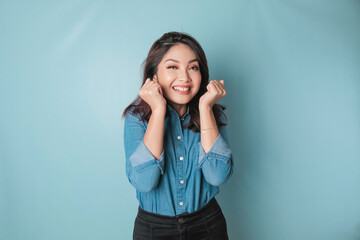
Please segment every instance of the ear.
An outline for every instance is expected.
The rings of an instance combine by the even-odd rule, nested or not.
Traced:
[[[156,73],[153,77],[153,81],[157,83],[158,82],[157,75]]]

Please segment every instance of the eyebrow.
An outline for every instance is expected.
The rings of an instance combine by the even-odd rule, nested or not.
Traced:
[[[168,59],[164,62],[171,61],[173,61],[179,63],[179,61],[174,59]],[[199,60],[197,59],[192,59],[194,60],[190,60],[189,63],[196,62],[196,61],[199,62]]]

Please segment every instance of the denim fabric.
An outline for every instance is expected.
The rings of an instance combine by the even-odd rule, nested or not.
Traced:
[[[214,197],[205,207],[204,207],[197,211],[190,214],[183,214],[173,217],[155,214],[143,211],[140,207],[134,225],[133,236],[133,240],[227,240],[228,238],[226,221],[220,207]]]
[[[189,107],[185,114],[180,118],[176,111],[167,103],[167,110],[165,118],[163,150],[159,159],[155,158],[143,142],[148,123],[140,120],[140,116],[131,113],[131,109],[126,115],[124,125],[124,139],[126,163],[126,173],[129,181],[136,189],[136,196],[142,209],[149,212],[171,216],[179,215],[185,212],[191,213],[205,206],[219,191],[219,186],[225,182],[232,175],[233,169],[232,152],[227,142],[226,126],[219,128],[219,135],[210,150],[205,154],[201,144],[200,133],[187,129],[181,128],[190,121]],[[223,122],[224,116],[220,115]]]

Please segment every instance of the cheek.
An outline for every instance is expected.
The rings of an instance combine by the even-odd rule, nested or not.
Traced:
[[[169,78],[173,78],[177,76],[177,75],[176,71],[165,69],[167,70],[162,70],[161,72],[161,76],[165,79]]]
[[[200,80],[196,82],[196,85],[195,83],[193,84],[194,92],[195,95],[199,92],[200,88],[201,80]]]
[[[159,74],[159,80],[160,78],[159,82],[161,83],[159,83],[164,89],[164,87],[168,87],[171,86],[171,85],[175,78],[176,80],[176,76],[173,75],[175,74],[171,74],[167,73],[169,74],[163,74],[160,76]]]
[[[201,76],[202,75],[198,74],[193,78],[193,84],[196,85],[197,89],[201,88],[200,87],[201,81]]]

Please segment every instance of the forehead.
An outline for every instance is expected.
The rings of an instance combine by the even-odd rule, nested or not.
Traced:
[[[188,45],[184,44],[177,44],[169,49],[167,53],[164,56],[161,62],[165,62],[166,60],[170,58],[182,62],[187,62],[196,58],[196,54],[195,53]]]

